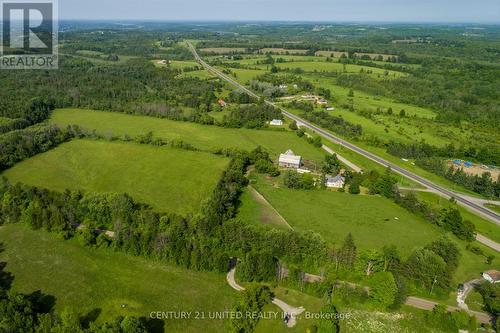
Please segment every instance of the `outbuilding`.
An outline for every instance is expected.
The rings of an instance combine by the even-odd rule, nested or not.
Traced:
[[[280,154],[279,159],[279,165],[280,167],[289,168],[293,168],[297,169],[300,168],[301,164],[301,156],[295,155],[293,151],[291,150],[287,150],[284,154]]]
[[[283,125],[283,121],[279,119],[274,119],[268,123],[272,126],[281,126]]]

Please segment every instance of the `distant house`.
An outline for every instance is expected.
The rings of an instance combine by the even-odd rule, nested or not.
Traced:
[[[483,278],[491,283],[499,283],[500,281],[500,271],[493,269],[482,273]]]
[[[268,123],[272,126],[281,126],[283,125],[283,121],[279,119],[274,119]]]
[[[340,175],[334,176],[327,176],[325,181],[325,185],[330,188],[342,188],[345,184],[345,178],[339,174]]]
[[[279,159],[279,165],[280,167],[289,168],[293,168],[297,169],[300,168],[301,162],[301,156],[296,156],[292,150],[287,150],[284,154],[280,154]]]
[[[223,99],[219,99],[218,102],[218,104],[222,107],[226,107],[227,105],[227,104]]]
[[[327,105],[328,103],[328,101],[324,99],[319,99],[318,101],[317,99],[317,104],[322,105]]]

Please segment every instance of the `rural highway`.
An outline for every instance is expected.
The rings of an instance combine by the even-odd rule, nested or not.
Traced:
[[[494,223],[500,226],[500,215],[493,211],[473,202],[465,197],[462,196],[438,185],[418,175],[388,161],[351,143],[331,134],[327,131],[322,129],[291,113],[282,107],[272,102],[266,100],[265,103],[279,109],[285,116],[296,121],[299,125],[314,131],[324,138],[349,149],[385,167],[390,167],[392,171],[402,175],[432,190],[436,193],[447,198],[454,198],[459,204],[468,209],[483,216]],[[237,81],[205,62],[198,54],[194,46],[189,41],[187,44],[194,56],[197,62],[201,64],[206,70],[216,75],[255,98],[261,97]]]

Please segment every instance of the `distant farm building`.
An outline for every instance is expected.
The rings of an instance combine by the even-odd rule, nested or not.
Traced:
[[[296,156],[292,150],[287,150],[284,154],[280,154],[279,159],[279,165],[280,167],[289,168],[293,168],[297,169],[300,168],[302,159],[301,156]]]
[[[336,109],[333,107],[329,106],[325,108],[327,109],[325,110],[329,111],[333,111]]]
[[[226,107],[227,105],[227,104],[223,99],[219,99],[218,102],[218,104],[222,107]]]
[[[342,188],[345,184],[345,178],[339,174],[339,175],[332,177],[334,176],[327,176],[325,181],[325,185],[330,188]]]
[[[281,126],[283,125],[283,121],[279,119],[274,119],[268,123],[272,126]]]
[[[500,281],[500,271],[493,269],[482,273],[483,278],[491,283],[499,283]]]
[[[317,104],[322,105],[326,105],[329,103],[324,99],[318,99],[317,102]]]

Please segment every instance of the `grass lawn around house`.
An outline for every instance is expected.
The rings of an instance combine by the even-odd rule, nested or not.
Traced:
[[[20,182],[39,187],[60,191],[67,189],[95,192],[107,192],[128,193],[137,201],[147,203],[159,211],[174,212],[184,215],[198,211],[203,200],[208,197],[217,183],[228,163],[228,159],[209,153],[189,151],[175,148],[161,147],[131,143],[85,140],[72,141],[19,163],[3,173],[12,183]]]
[[[111,320],[118,316],[130,315],[149,318],[149,313],[153,311],[221,311],[230,310],[237,300],[237,293],[228,286],[223,274],[204,272],[198,272],[137,257],[107,249],[95,249],[82,246],[74,239],[67,241],[60,239],[55,235],[41,230],[34,231],[22,225],[9,225],[0,227],[0,237],[3,250],[0,254],[0,262],[6,262],[5,271],[12,273],[14,277],[12,289],[24,293],[30,293],[40,290],[43,294],[55,296],[55,308],[59,313],[69,306],[83,316],[96,309],[99,314],[96,321],[101,322]],[[218,333],[226,330],[227,322],[221,320],[170,319],[165,322],[165,332],[181,332],[185,333],[208,332]]]
[[[76,124],[83,128],[91,130],[95,129],[99,134],[121,136],[126,134],[134,136],[151,131],[155,137],[182,140],[200,149],[209,150],[224,148],[235,148],[251,150],[260,145],[266,149],[275,160],[280,154],[291,148],[297,154],[308,160],[319,162],[323,161],[326,153],[310,144],[303,138],[299,138],[296,134],[290,131],[245,129],[226,128],[157,118],[144,116],[129,115],[115,112],[95,111],[80,109],[60,109],[53,112],[50,123],[65,127],[72,124]]]

